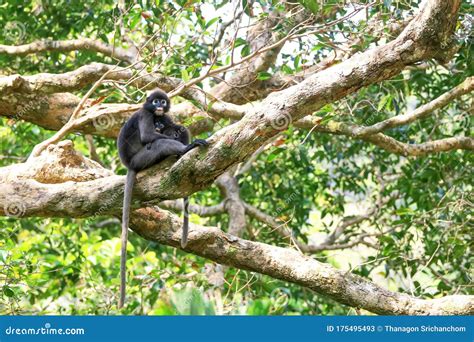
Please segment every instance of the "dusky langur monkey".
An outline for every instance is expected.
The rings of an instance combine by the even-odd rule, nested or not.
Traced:
[[[125,299],[126,287],[126,251],[128,236],[129,217],[132,193],[135,180],[138,172],[157,164],[172,155],[181,156],[196,147],[208,145],[207,141],[202,139],[196,139],[193,143],[189,143],[190,135],[187,129],[183,126],[175,124],[167,114],[170,108],[170,101],[166,93],[160,90],[154,90],[147,98],[142,108],[133,114],[120,131],[117,142],[120,159],[127,169],[127,173],[124,193],[122,222],[121,245],[121,258],[120,271],[121,275],[119,308],[123,307]],[[186,247],[188,230],[188,199],[187,196],[184,200],[184,216],[183,231],[181,243],[182,247]]]

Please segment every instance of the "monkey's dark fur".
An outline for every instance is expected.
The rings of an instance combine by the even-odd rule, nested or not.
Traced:
[[[167,114],[170,108],[170,101],[166,93],[160,90],[154,90],[147,98],[142,108],[133,114],[120,131],[117,142],[121,162],[128,168],[124,193],[122,222],[121,253],[121,278],[119,308],[123,306],[125,298],[126,274],[126,250],[128,235],[129,214],[133,187],[138,172],[157,164],[172,155],[181,156],[195,147],[209,145],[204,139],[196,139],[193,143],[189,144],[190,136],[188,130],[183,126],[175,124]],[[188,226],[188,200],[187,196],[184,200],[184,219],[181,246],[185,247],[187,242]]]

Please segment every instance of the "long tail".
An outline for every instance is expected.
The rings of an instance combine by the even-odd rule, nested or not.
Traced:
[[[128,234],[129,218],[131,201],[133,188],[136,177],[136,172],[132,170],[128,170],[125,186],[124,192],[123,209],[122,221],[121,244],[121,255],[120,272],[121,278],[120,287],[120,291],[119,308],[123,307],[125,301],[126,287],[126,268],[127,248]]]
[[[182,248],[185,248],[187,244],[188,240],[189,220],[189,197],[184,197],[183,200],[184,213],[183,224],[182,232],[181,245]]]

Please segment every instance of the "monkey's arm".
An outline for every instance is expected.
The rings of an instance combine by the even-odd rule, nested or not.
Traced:
[[[150,115],[141,115],[139,119],[139,123],[138,123],[140,135],[140,140],[143,145],[146,145],[158,139],[169,139],[169,137],[163,134],[157,133],[154,126],[153,117]]]

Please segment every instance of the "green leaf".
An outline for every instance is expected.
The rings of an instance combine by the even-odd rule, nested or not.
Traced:
[[[235,40],[234,45],[235,49],[236,48],[240,46],[247,45],[248,45],[248,42],[244,39],[239,37]]]
[[[282,69],[283,73],[288,74],[293,74],[293,69],[292,69],[287,65],[285,64],[281,66],[281,71]]]
[[[182,80],[186,82],[186,81],[190,80],[191,77],[190,76],[187,70],[186,69],[182,69],[181,72],[181,76]]]
[[[409,215],[413,215],[414,213],[414,211],[412,209],[408,208],[401,208],[397,209],[395,213],[400,216]]]
[[[14,292],[8,285],[4,285],[3,288],[3,292],[5,295],[6,296],[12,298],[10,297],[14,297]]]
[[[206,29],[207,29],[211,26],[216,22],[222,19],[219,17],[215,17],[217,18],[214,18],[210,20],[206,23]]]
[[[271,78],[272,76],[273,75],[267,72],[263,71],[258,73],[257,78],[259,80],[266,80]]]
[[[244,57],[249,55],[250,53],[250,47],[249,45],[245,45],[242,50],[241,52],[241,56]]]
[[[309,10],[314,14],[317,14],[319,9],[317,1],[311,0],[298,0],[299,3],[304,7]]]
[[[378,104],[377,111],[381,112],[380,111],[390,102],[391,97],[388,93],[387,95],[383,96],[380,100]]]
[[[297,55],[294,60],[294,68],[297,70],[299,70],[300,60],[301,62],[301,56],[299,55]]]

